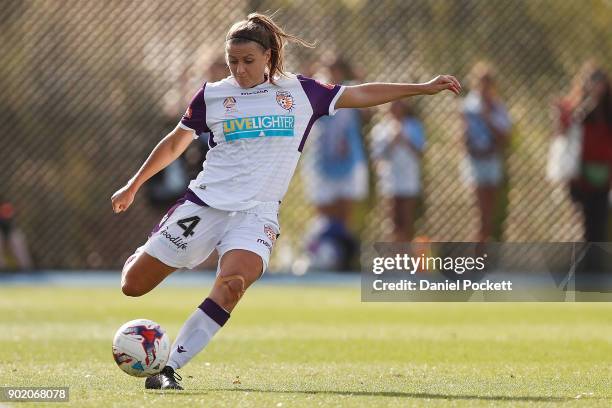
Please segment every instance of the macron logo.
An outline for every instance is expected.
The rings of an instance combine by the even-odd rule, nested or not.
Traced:
[[[179,345],[177,348],[177,352],[179,353],[183,353],[187,351],[182,347],[184,346]]]

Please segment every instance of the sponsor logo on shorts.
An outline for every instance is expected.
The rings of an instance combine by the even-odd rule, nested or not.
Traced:
[[[187,242],[185,242],[181,236],[172,236],[166,229],[162,231],[161,230],[160,235],[164,237],[170,242],[178,248],[176,249],[182,250],[186,250],[188,245],[187,246]]]
[[[271,253],[272,250],[272,245],[266,241],[262,239],[257,239],[257,242],[264,245],[268,248]]]

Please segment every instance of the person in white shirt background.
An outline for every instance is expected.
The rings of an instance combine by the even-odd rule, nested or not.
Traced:
[[[366,197],[368,192],[368,171],[365,150],[363,144],[361,111],[357,109],[343,109],[335,115],[323,117],[314,124],[309,140],[309,144],[302,159],[302,174],[305,195],[317,210],[317,215],[306,235],[305,248],[309,261],[309,269],[317,269],[341,271],[355,269],[353,263],[358,257],[359,242],[351,227],[352,216],[355,205]],[[322,61],[322,67],[317,74],[317,78],[336,84],[350,85],[354,79],[352,67],[344,58],[336,57],[330,60]]]
[[[372,128],[372,157],[375,162],[375,168],[377,176],[377,189],[381,196],[387,201],[386,206],[389,211],[389,217],[394,224],[390,239],[394,242],[408,242],[413,240],[417,206],[422,189],[422,159],[425,147],[425,132],[422,122],[417,116],[412,106],[403,100],[393,101],[388,107],[388,110],[382,120]]]
[[[231,76],[215,83],[206,83],[197,91],[178,126],[159,142],[134,176],[111,197],[113,212],[120,213],[129,208],[142,184],[181,155],[201,132],[210,132],[210,148],[202,171],[190,184],[185,196],[164,216],[147,241],[126,261],[122,273],[122,292],[129,296],[141,296],[150,291],[178,268],[193,268],[216,249],[220,256],[216,281],[208,297],[194,311],[181,328],[173,344],[168,364],[161,373],[146,379],[145,388],[182,389],[180,376],[175,372],[198,354],[225,323],[245,292],[265,271],[275,241],[279,234],[278,211],[313,123],[322,116],[334,114],[337,109],[371,107],[414,95],[431,95],[447,90],[459,95],[462,85],[451,75],[440,75],[426,83],[416,84],[394,83],[371,83],[349,86],[326,84],[284,71],[284,45],[290,40],[306,47],[312,45],[283,31],[269,16],[253,12],[244,20],[233,24],[226,37],[225,52]]]
[[[462,175],[465,183],[474,189],[477,201],[480,225],[477,242],[485,242],[493,239],[494,220],[500,187],[503,177],[503,151],[509,140],[512,124],[508,112],[497,91],[494,70],[488,63],[482,61],[475,64],[470,74],[471,82],[471,90],[463,101],[462,112],[464,126],[463,133],[463,138],[467,153],[462,164]]]

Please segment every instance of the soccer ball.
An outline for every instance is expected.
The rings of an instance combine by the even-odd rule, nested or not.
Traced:
[[[112,350],[115,362],[125,372],[130,375],[138,377],[147,377],[159,373],[164,367],[169,359],[170,347],[171,346],[169,337],[164,329],[158,324],[150,320],[144,319],[138,319],[127,322],[119,328],[114,337]]]

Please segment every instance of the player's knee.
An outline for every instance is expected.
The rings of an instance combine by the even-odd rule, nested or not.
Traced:
[[[144,295],[147,291],[143,287],[133,280],[127,279],[123,279],[121,289],[124,295],[132,297],[138,297]]]
[[[220,285],[220,290],[225,304],[231,304],[237,302],[242,296],[243,292],[241,284],[237,282],[230,281]]]
[[[227,282],[225,286],[229,294],[232,298],[237,298],[241,297],[244,291],[244,286],[242,282],[238,279],[234,279]]]
[[[243,276],[239,274],[229,274],[217,278],[217,286],[219,290],[224,304],[229,305],[234,304],[238,302],[244,293],[246,289],[246,282]]]
[[[125,264],[122,272],[121,287],[122,292],[125,296],[135,297],[141,296],[146,293],[143,290],[141,282],[135,277],[139,276],[139,268],[136,268],[133,261],[136,259],[136,253],[127,260]]]
[[[123,283],[121,287],[122,293],[127,296],[132,297],[137,297],[142,295],[141,291],[138,290],[138,288],[126,283]]]

